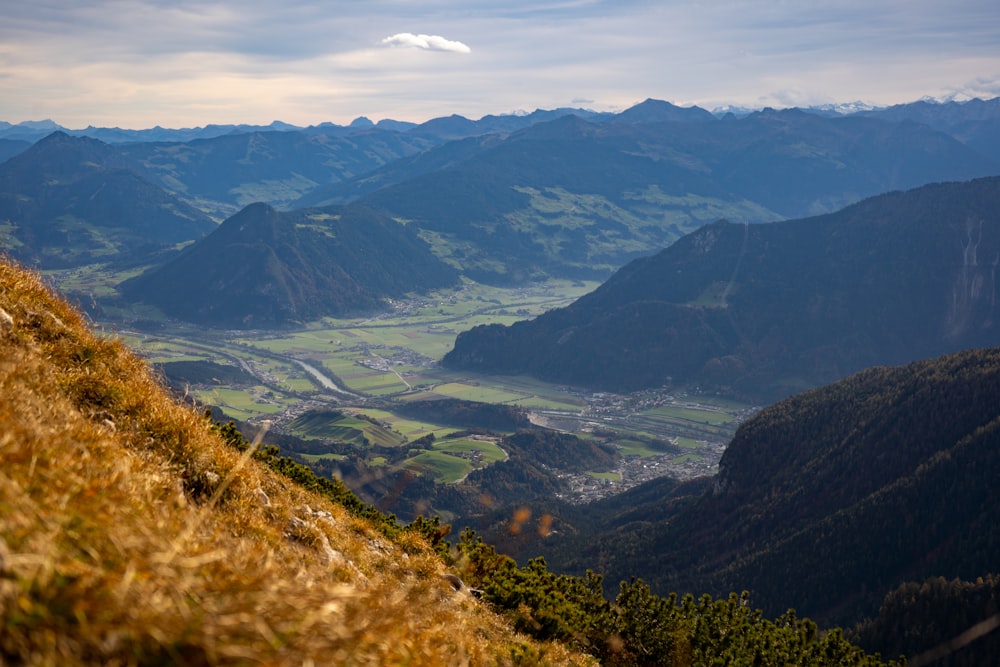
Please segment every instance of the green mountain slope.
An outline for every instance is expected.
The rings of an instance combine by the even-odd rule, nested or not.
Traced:
[[[482,326],[460,334],[445,364],[491,372],[528,373],[547,379],[595,387],[626,390],[675,384],[696,384],[763,402],[829,382],[871,365],[897,363],[998,342],[995,267],[1000,257],[1000,178],[990,178],[961,183],[940,184],[875,197],[827,216],[762,225],[745,225],[720,222],[698,230],[654,256],[631,262],[598,289],[569,306],[511,326]]]
[[[385,164],[421,151],[435,144],[430,141],[410,134],[373,129],[341,136],[314,129],[307,131],[262,132],[239,133],[181,143],[133,143],[116,147],[125,155],[144,165],[159,183],[181,196],[236,207],[260,201],[280,205],[293,201],[312,189],[371,171]]]
[[[724,218],[757,222],[829,212],[880,192],[945,180],[961,180],[998,173],[999,165],[946,134],[912,122],[896,123],[862,117],[830,118],[795,110],[758,112],[744,118],[689,116],[658,112],[653,101],[609,119],[587,120],[571,115],[523,129],[464,157],[445,146],[428,152],[450,151],[448,156],[398,164],[337,190],[340,196],[362,195],[366,204],[414,222],[435,242],[436,251],[480,280],[516,282],[542,273],[583,276],[601,275],[706,223]]]
[[[725,191],[706,175],[684,163],[687,158],[668,159],[647,155],[637,143],[645,125],[616,125],[589,123],[573,115],[530,127],[468,158],[366,195],[359,201],[413,222],[434,242],[437,253],[463,268],[473,278],[494,282],[518,282],[546,274],[592,277],[606,274],[618,265],[707,222],[729,215],[760,220],[775,218],[779,215]]]
[[[363,207],[333,207],[281,213],[265,204],[254,204],[222,223],[217,230],[170,261],[120,285],[125,298],[155,305],[168,315],[193,322],[230,327],[271,327],[348,312],[358,312],[384,308],[384,299],[451,284],[458,278],[454,271],[437,260],[412,230]]]
[[[0,241],[6,251],[23,260],[48,268],[80,265],[100,261],[140,261],[182,243],[202,237],[217,226],[206,215],[144,178],[142,167],[133,163],[115,149],[94,139],[71,137],[63,133],[54,133],[0,165]]]

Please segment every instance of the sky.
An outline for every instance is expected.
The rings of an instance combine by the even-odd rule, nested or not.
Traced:
[[[236,123],[265,125],[276,120],[303,126],[329,122],[343,125],[360,116],[418,122],[456,113],[476,120],[485,115],[568,107],[617,112],[649,98],[712,109],[729,105],[757,108],[860,102],[881,106],[920,100],[1000,97],[1000,3],[995,0],[426,0],[242,0],[238,2],[199,0],[0,0],[0,120],[13,123],[50,118],[64,127],[177,128]]]

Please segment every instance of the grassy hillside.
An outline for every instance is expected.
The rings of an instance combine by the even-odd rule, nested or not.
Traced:
[[[838,630],[820,634],[813,622],[787,614],[771,623],[734,592],[727,600],[655,597],[641,581],[623,585],[614,603],[605,598],[600,576],[556,576],[537,558],[521,568],[467,531],[455,547],[447,547],[439,521],[422,519],[405,528],[361,502],[339,482],[311,476],[308,470],[242,439],[232,424],[222,427],[168,397],[147,364],[118,341],[93,336],[78,313],[50,293],[35,275],[0,262],[0,656],[0,664],[62,665],[237,664],[480,665],[595,664],[595,657],[614,665],[687,664],[883,665],[848,642]]]
[[[444,580],[445,566],[418,535],[403,530],[390,539],[379,525],[288,481],[224,442],[201,415],[170,400],[147,365],[120,343],[92,336],[77,313],[49,293],[34,275],[0,263],[0,586],[0,664],[304,664],[511,664],[519,658],[584,665],[589,659],[560,646],[525,642],[500,618]]]

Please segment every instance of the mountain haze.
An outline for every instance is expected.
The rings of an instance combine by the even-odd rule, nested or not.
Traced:
[[[912,122],[896,123],[861,117],[829,118],[796,110],[759,112],[743,118],[718,118],[650,101],[609,119],[589,120],[570,115],[502,136],[464,144],[464,156],[446,144],[409,163],[398,163],[325,192],[335,201],[357,196],[367,205],[415,223],[434,243],[439,255],[465,268],[472,278],[493,282],[515,282],[541,275],[598,277],[705,224],[722,218],[760,222],[825,213],[888,190],[998,174],[1000,164],[942,132]],[[319,189],[305,201],[324,201]]]
[[[101,261],[139,261],[170,249],[178,244],[202,237],[217,226],[208,216],[146,179],[141,167],[108,145],[94,139],[71,137],[62,133],[54,133],[0,165],[0,239],[5,249],[16,257],[50,268],[73,266]]]
[[[317,130],[303,131],[257,131],[231,134],[181,143],[132,143],[115,147],[124,155],[144,165],[159,183],[184,197],[211,202],[216,206],[240,207],[259,201],[279,205],[288,203],[317,187],[369,172],[387,163],[417,153],[436,144],[431,141],[406,133],[369,129],[342,136]]]
[[[926,125],[940,131],[946,132],[971,148],[995,161],[1000,161],[1000,96],[989,100],[975,99],[962,102],[953,101],[942,103],[924,100],[860,112],[861,115],[897,122],[909,121]]]
[[[416,125],[359,120],[347,127],[324,124],[303,129],[276,122],[267,127],[232,126],[223,134],[179,132],[184,141],[135,141],[137,137],[169,136],[159,132],[118,135],[90,132],[119,142],[111,145],[59,131],[46,150],[17,154],[16,172],[26,175],[52,169],[55,146],[64,149],[62,182],[81,182],[68,209],[54,205],[33,211],[33,227],[53,228],[65,237],[72,219],[117,214],[88,200],[100,187],[89,181],[95,164],[122,171],[173,194],[182,215],[223,219],[254,201],[287,208],[358,202],[413,225],[438,256],[476,281],[516,285],[542,277],[604,278],[627,262],[662,247],[703,225],[719,220],[764,222],[830,212],[877,193],[934,182],[963,180],[1000,173],[1000,159],[993,149],[997,125],[994,102],[885,112],[883,116],[821,114],[795,109],[718,117],[702,109],[649,99],[616,115],[573,109],[538,110],[529,114],[484,117],[476,121],[453,115]],[[62,265],[76,265],[114,254],[118,242],[92,230],[85,230],[93,249],[79,257],[58,257]],[[41,250],[22,224],[21,232],[2,231],[10,246],[22,244],[21,259],[34,262]],[[4,187],[11,199],[2,212],[24,217],[22,196],[37,198],[15,177]],[[56,236],[46,239],[45,261],[54,266],[57,246],[74,243]],[[87,145],[95,159],[78,161],[69,146]],[[157,205],[129,222],[138,228],[154,218]],[[150,203],[165,195],[151,191],[132,197]],[[51,131],[59,126],[43,122],[31,131]],[[107,191],[134,191],[137,185],[121,184]],[[198,232],[176,242],[199,238]]]

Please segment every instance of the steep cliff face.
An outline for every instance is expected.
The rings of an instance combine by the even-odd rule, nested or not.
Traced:
[[[997,310],[997,267],[1000,262],[1000,249],[997,245],[993,227],[978,217],[971,217],[965,221],[964,229],[958,228],[955,243],[961,249],[961,261],[955,272],[951,287],[951,299],[944,322],[944,336],[949,339],[960,339],[969,334],[971,328],[993,329]]]

